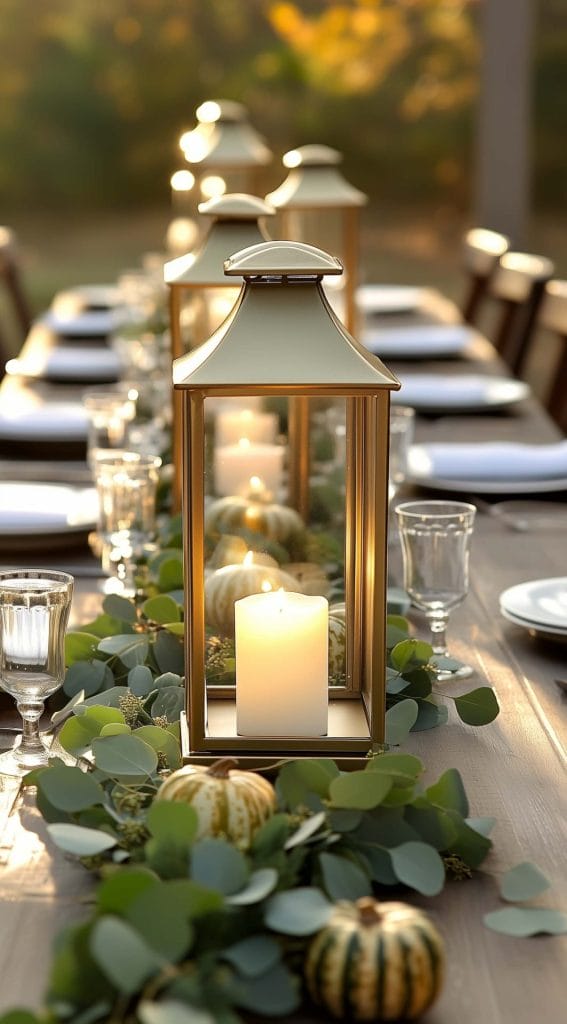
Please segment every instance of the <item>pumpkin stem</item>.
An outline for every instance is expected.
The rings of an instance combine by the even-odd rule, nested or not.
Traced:
[[[359,919],[362,925],[367,926],[375,925],[378,920],[380,920],[382,915],[379,903],[371,897],[364,897],[356,900],[356,905],[359,915]]]
[[[212,764],[208,769],[208,774],[216,778],[228,778],[230,770],[238,768],[238,763],[234,758],[228,757],[223,757]]]

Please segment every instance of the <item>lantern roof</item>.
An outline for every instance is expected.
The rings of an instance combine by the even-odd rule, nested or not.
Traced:
[[[237,393],[248,388],[319,391],[323,393],[339,389],[371,393],[381,390],[398,390],[400,385],[394,375],[350,334],[335,315],[321,286],[322,275],[341,272],[339,261],[320,250],[306,244],[286,241],[272,241],[253,246],[235,254],[226,261],[227,274],[245,276],[245,285],[236,306],[218,330],[200,348],[174,361],[173,382],[179,388],[222,388]]]
[[[283,157],[284,166],[289,169],[289,174],[279,187],[266,196],[267,201],[279,209],[311,209],[360,207],[366,204],[367,196],[348,182],[338,167],[343,158],[340,152],[324,145],[312,144],[289,151]]]
[[[229,100],[209,100],[200,105],[196,111],[198,122],[195,128],[183,136],[182,146],[186,160],[191,165],[198,165],[205,169],[245,169],[270,164],[273,155],[260,135],[249,122],[246,108],[240,103]]]
[[[216,197],[199,205],[199,212],[212,220],[208,232],[200,248],[196,251],[168,261],[164,268],[164,281],[170,285],[235,287],[226,276],[223,269],[224,262],[230,253],[256,244],[266,240],[267,236],[258,219],[275,214],[274,208],[258,197],[236,193]]]

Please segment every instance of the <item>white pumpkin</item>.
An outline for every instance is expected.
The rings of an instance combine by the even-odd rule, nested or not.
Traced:
[[[205,618],[207,625],[218,631],[223,635],[229,637],[234,635],[234,604],[239,599],[265,591],[274,590],[297,591],[298,587],[297,580],[276,567],[250,564],[224,566],[205,579]]]
[[[256,502],[235,496],[228,496],[214,501],[207,507],[205,515],[205,529],[207,533],[228,532],[232,529],[243,528],[259,533],[272,541],[284,544],[291,538],[304,530],[303,520],[295,510],[285,505]]]
[[[319,564],[311,562],[286,563],[285,569],[288,573],[296,578],[302,593],[309,596],[322,596],[327,597],[330,589],[330,582],[327,575]]]

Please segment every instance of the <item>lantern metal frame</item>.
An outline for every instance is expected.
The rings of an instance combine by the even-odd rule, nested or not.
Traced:
[[[286,238],[294,238],[293,218],[296,213],[319,213],[335,211],[341,215],[342,244],[345,270],[345,302],[344,321],[350,333],[356,334],[357,321],[356,291],[358,283],[358,266],[360,255],[360,235],[359,210],[369,201],[366,195],[348,182],[339,169],[343,157],[339,151],[325,145],[311,144],[287,152],[283,158],[283,165],[289,170],[289,174],[279,187],[268,194],[265,199],[281,213],[281,233]]]
[[[259,172],[273,161],[273,155],[262,137],[252,125],[246,107],[237,101],[222,100],[206,100],[196,110],[197,124],[193,130],[185,134],[186,143],[182,148],[186,161],[196,174],[243,174],[248,176],[244,186],[247,191],[253,191],[258,182],[256,178]]]
[[[323,275],[342,273],[340,261],[311,246],[285,241],[257,245],[236,254],[225,262],[226,276],[245,278],[237,307],[204,346],[174,363],[174,386],[182,395],[184,442],[183,514],[186,644],[187,727],[184,754],[187,761],[205,764],[224,754],[238,755],[241,764],[268,767],[281,757],[328,755],[353,768],[385,741],[386,615],[389,413],[391,391],[399,389],[399,382],[384,365],[357,342],[333,313],[321,284]],[[205,547],[205,436],[204,403],[209,396],[283,396],[301,403],[320,396],[345,398],[347,413],[347,452],[345,513],[346,685],[329,691],[329,730],[326,736],[244,737],[236,733],[235,688],[207,687],[205,672],[205,616],[204,593]]]
[[[171,332],[171,352],[173,360],[180,358],[184,353],[181,325],[181,315],[183,299],[188,292],[198,293],[210,288],[235,289],[234,280],[224,274],[223,263],[230,254],[266,240],[268,236],[263,222],[265,218],[273,216],[276,212],[267,202],[257,197],[244,194],[228,194],[213,199],[199,205],[198,209],[202,217],[212,221],[201,246],[197,251],[168,261],[164,267],[164,279],[170,290],[169,305]],[[182,421],[179,397],[174,391],[172,443],[174,471],[173,492],[173,511],[179,511],[181,503],[181,473]],[[194,337],[192,347],[197,347],[206,340],[206,336]]]

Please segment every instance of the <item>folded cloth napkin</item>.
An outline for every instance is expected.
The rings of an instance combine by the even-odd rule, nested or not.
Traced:
[[[97,509],[97,493],[94,488],[74,489],[60,485],[22,483],[12,481],[0,484],[0,532],[5,533],[15,533],[31,529],[56,529],[75,526],[75,527],[90,526],[96,521]]]
[[[88,429],[88,415],[80,403],[48,403],[36,407],[18,408],[15,404],[0,412],[0,439],[45,441],[50,440],[86,440]]]
[[[120,318],[115,310],[99,310],[95,311],[83,310],[73,311],[70,305],[61,312],[61,306],[57,309],[47,311],[42,318],[42,323],[55,333],[63,337],[67,336],[78,337],[84,336],[89,337],[99,336],[104,338],[119,326]]]
[[[409,454],[409,474],[416,479],[438,478],[444,480],[489,481],[531,481],[567,478],[567,439],[558,443],[535,445],[501,442],[475,443],[436,443],[413,446]]]
[[[57,347],[42,353],[30,353],[29,360],[25,355],[22,359],[14,360],[14,371],[27,376],[50,379],[74,381],[90,381],[118,379],[121,369],[121,361],[113,350],[102,347],[69,344],[64,347]]]
[[[360,311],[372,315],[376,315],[412,311],[418,308],[423,299],[423,289],[419,287],[399,285],[368,284],[359,286],[356,291],[356,304]]]
[[[365,328],[362,332],[361,341],[371,351],[381,357],[387,356],[391,358],[414,358],[449,355],[456,355],[462,352],[474,336],[474,330],[468,326],[447,324],[433,325],[418,324],[412,327]]]
[[[494,408],[523,400],[530,394],[530,387],[523,382],[508,378],[473,375],[448,376],[447,374],[412,374],[400,376],[402,386],[401,391],[392,393],[392,401],[396,404],[403,404],[424,410],[446,409],[448,410]]]

